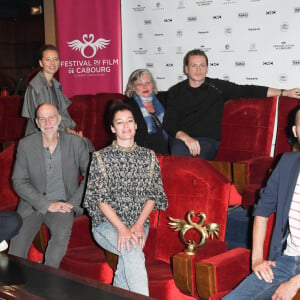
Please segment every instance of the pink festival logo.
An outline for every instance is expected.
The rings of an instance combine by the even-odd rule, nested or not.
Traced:
[[[74,40],[66,43],[73,49],[71,50],[80,51],[82,56],[86,58],[90,58],[94,57],[99,49],[101,49],[105,48],[110,44],[110,40],[108,40],[101,38],[97,39],[94,43],[94,34],[83,34],[82,38],[83,42],[79,40]],[[93,49],[92,50],[92,54],[91,55],[87,55],[85,50],[89,48]]]

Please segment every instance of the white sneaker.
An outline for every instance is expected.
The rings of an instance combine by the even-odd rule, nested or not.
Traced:
[[[6,241],[4,239],[1,243],[0,241],[0,252],[1,252],[7,249],[8,247],[8,245]]]

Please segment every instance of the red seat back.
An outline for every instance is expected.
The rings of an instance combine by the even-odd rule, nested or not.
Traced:
[[[103,93],[104,94],[90,95],[76,95],[71,98],[72,103],[69,107],[68,110],[71,117],[77,124],[76,130],[82,130],[84,136],[88,137],[94,146],[96,150],[104,147],[111,143],[112,137],[110,133],[109,127],[107,123],[108,121],[108,107],[111,101],[117,99],[124,99],[124,96],[121,94]]]
[[[206,220],[205,224],[214,222],[220,224],[220,240],[224,241],[227,216],[227,212],[230,189],[230,183],[214,168],[206,161],[202,159],[190,157],[170,156],[160,157],[160,162],[163,184],[168,200],[169,205],[166,211],[160,211],[158,221],[158,228],[153,244],[149,241],[146,246],[150,248],[152,252],[151,255],[162,260],[169,262],[171,256],[183,250],[185,245],[179,240],[178,232],[174,232],[168,225],[170,216],[174,218],[184,219],[187,212],[194,210],[196,214],[202,212],[206,213]],[[199,241],[199,234],[194,232],[191,236],[187,234],[186,239],[190,237],[197,241]],[[200,218],[195,218],[193,221],[198,223]],[[149,249],[145,249],[146,255]],[[155,255],[152,249],[156,250]]]
[[[26,119],[21,116],[21,112],[23,104],[23,96],[9,96],[5,97],[1,96],[0,99],[0,143],[17,141],[19,139],[24,136],[25,129],[26,123]]]
[[[298,106],[299,100],[294,98],[284,97],[279,97],[278,108],[278,118],[277,135],[276,140],[275,151],[274,156],[287,152],[291,151],[291,146],[288,142],[288,138],[293,135],[292,134],[291,128],[294,124],[294,119],[293,110]]]
[[[225,103],[222,121],[222,136],[219,151],[216,160],[230,161],[230,162],[246,160],[252,158],[262,156],[270,156],[270,153],[272,144],[273,130],[275,121],[277,97],[272,97],[268,98],[252,98],[250,99],[242,98],[238,100],[232,100]]]

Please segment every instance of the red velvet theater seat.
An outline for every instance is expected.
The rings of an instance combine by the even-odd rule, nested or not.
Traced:
[[[244,186],[242,196],[242,204],[245,209],[247,209],[253,205],[258,199],[259,194],[259,190],[264,186],[272,168],[274,168],[280,157],[283,153],[291,151],[291,146],[288,141],[288,138],[292,135],[291,128],[294,123],[294,118],[293,111],[297,106],[299,104],[299,100],[297,99],[286,97],[279,97],[278,108],[278,115],[276,140],[274,152],[274,157],[269,159],[265,158],[256,160],[256,162],[252,164],[252,169],[249,173],[249,179],[248,184]],[[259,174],[261,168],[260,164],[267,164],[266,166],[265,179],[256,176]]]
[[[250,272],[250,250],[243,248],[236,248],[200,261],[195,266],[195,273],[198,296],[202,299],[219,299],[229,292],[243,280]],[[274,224],[275,216],[274,214],[269,217],[266,238],[264,244],[264,257],[267,258],[269,249],[269,246]]]
[[[293,112],[295,108],[300,104],[298,99],[286,97],[282,96],[283,97],[279,97],[278,110],[278,120],[277,135],[274,154],[275,157],[284,153],[291,151],[291,146],[288,141],[288,139],[292,134],[292,127],[294,124],[294,116]]]
[[[100,93],[96,95],[80,95],[74,96],[70,99],[72,102],[68,109],[69,113],[72,118],[77,123],[76,130],[82,130],[84,135],[89,138],[96,150],[104,147],[111,143],[112,138],[108,130],[107,125],[107,120],[108,106],[113,100],[118,99],[124,99],[124,95],[116,93]]]
[[[173,277],[171,265],[171,257],[177,253],[183,251],[184,247],[179,238],[178,233],[169,228],[168,224],[169,220],[168,217],[183,219],[188,211],[193,210],[197,213],[202,212],[206,213],[206,223],[217,222],[220,226],[220,240],[209,241],[206,246],[198,250],[198,259],[207,257],[226,251],[226,244],[224,241],[228,204],[230,193],[230,183],[206,161],[201,159],[189,157],[163,156],[159,156],[159,160],[161,168],[163,184],[168,198],[169,206],[166,211],[160,211],[157,219],[158,221],[156,225],[153,221],[150,232],[145,248],[146,266],[148,271],[149,281],[150,296],[159,299],[188,299],[195,294],[194,283],[193,278],[191,282],[192,286],[187,295],[182,294],[175,284]],[[199,242],[199,235],[190,236]],[[193,269],[193,262],[189,265]],[[187,255],[181,252],[182,257]]]
[[[270,156],[273,132],[276,110],[277,97],[272,97],[268,98],[242,98],[238,100],[232,100],[225,103],[224,108],[222,122],[222,137],[218,154],[216,160],[235,162],[261,156]]]
[[[21,116],[21,111],[23,103],[23,96],[6,96],[8,97],[1,96],[0,99],[0,145],[7,143],[15,142],[23,136],[25,131],[26,120]]]
[[[218,154],[215,161],[228,161],[233,163],[233,181],[238,191],[242,191],[245,184],[249,183],[251,176],[255,176],[257,182],[262,182],[265,176],[270,163],[267,159],[266,163],[264,158],[269,158],[271,150],[276,111],[277,97],[272,97],[268,98],[260,98],[242,99],[227,102],[224,107],[222,122],[222,137]],[[263,158],[254,171],[252,165],[255,160]],[[237,164],[235,162],[243,162]]]
[[[0,164],[1,168],[0,185],[0,211],[9,210],[15,210],[17,206],[18,200],[19,200],[17,195],[14,191],[12,185],[11,177],[13,169],[13,164],[16,147],[15,145],[11,145],[0,153]]]
[[[220,224],[220,239],[208,240],[207,244],[197,250],[197,260],[203,259],[226,251],[227,245],[224,241],[226,224],[228,203],[230,194],[231,185],[226,178],[222,175],[206,161],[201,159],[189,157],[163,156],[158,155],[162,176],[163,184],[168,200],[169,205],[166,211],[155,211],[150,214],[150,229],[148,238],[144,249],[146,260],[146,265],[149,281],[149,288],[150,296],[159,299],[193,299],[196,295],[195,281],[193,268],[196,261],[192,259],[187,262],[185,258],[190,257],[183,252],[184,246],[180,240],[178,232],[173,231],[168,225],[170,216],[179,219],[184,219],[188,211],[194,210],[197,213],[202,212],[206,213],[206,220],[205,224],[213,222]],[[172,258],[175,254],[185,262],[176,265],[175,269],[180,272],[182,267],[187,267],[190,271],[187,275],[189,283],[189,288],[181,293],[180,286],[176,286],[173,275],[175,275],[174,264],[172,270]],[[195,240],[199,243],[200,236],[193,232],[185,238]],[[199,219],[195,218],[193,222],[199,222]]]
[[[90,226],[89,219],[86,215],[75,218],[69,243],[67,252],[62,261],[60,265],[60,268],[67,271],[108,284],[112,283],[113,274],[112,270],[107,263],[105,259],[104,251],[95,243],[90,232]]]

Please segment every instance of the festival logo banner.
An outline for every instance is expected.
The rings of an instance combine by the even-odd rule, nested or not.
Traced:
[[[70,97],[74,95],[85,94],[92,94],[108,92],[122,93],[122,61],[121,38],[121,25],[120,0],[91,0],[87,1],[73,0],[56,0],[56,13],[57,25],[58,47],[61,61],[59,75],[59,79],[62,84],[64,94]]]

